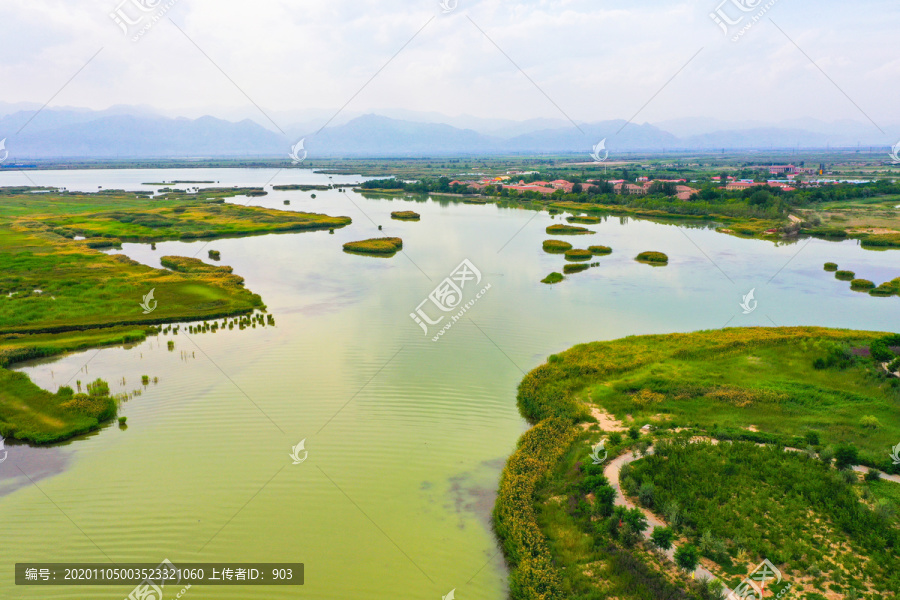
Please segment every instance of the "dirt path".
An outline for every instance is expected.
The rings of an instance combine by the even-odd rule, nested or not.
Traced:
[[[622,467],[642,457],[633,452],[618,457],[609,463],[604,469],[604,474],[616,492],[615,505],[630,508],[637,508],[622,494],[620,482],[620,474]],[[646,517],[649,525],[648,529],[642,534],[645,539],[649,540],[654,527],[667,527],[666,523],[661,520],[648,510],[637,506]],[[700,578],[715,579],[714,575],[699,564],[691,576],[695,579]],[[674,562],[675,546],[664,552],[670,561]],[[649,448],[648,454],[652,453],[653,449]]]

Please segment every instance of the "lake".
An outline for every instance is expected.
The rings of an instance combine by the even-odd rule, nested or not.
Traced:
[[[206,599],[355,598],[440,598],[454,588],[460,600],[506,598],[506,570],[489,522],[499,472],[526,426],[515,407],[516,386],[526,372],[572,344],[650,333],[683,332],[732,326],[810,325],[900,331],[898,300],[854,292],[821,267],[828,260],[878,283],[900,276],[898,253],[865,251],[854,241],[801,240],[783,244],[725,236],[706,226],[685,226],[614,217],[589,227],[597,234],[565,238],[577,247],[599,244],[613,247],[613,255],[594,259],[601,264],[551,287],[539,281],[552,271],[562,271],[563,257],[542,252],[546,226],[566,221],[545,212],[426,199],[368,199],[350,191],[272,192],[268,196],[229,202],[353,217],[353,224],[335,232],[281,234],[192,243],[124,244],[122,253],[156,267],[164,254],[205,257],[211,248],[265,301],[277,326],[154,337],[128,348],[105,348],[16,366],[51,391],[69,381],[105,378],[115,392],[143,391],[120,407],[129,427],[114,426],[48,449],[7,444],[8,459],[0,465],[0,520],[4,533],[0,595],[19,598],[125,598],[131,586],[14,588],[12,563],[33,561],[130,562],[304,562],[307,568],[304,587],[192,587],[184,597]],[[211,180],[226,185],[353,183],[361,177],[323,175],[300,169],[167,169],[28,172],[34,183],[87,191],[103,188],[141,189],[144,182]],[[404,251],[390,259],[345,254],[340,247],[345,242],[380,236],[402,236]],[[442,283],[467,260],[460,307],[450,314],[438,311],[432,298],[454,305],[453,288]],[[430,319],[467,310],[436,342],[431,339],[450,317],[424,331],[411,316],[420,308]],[[632,260],[645,249],[668,253],[670,265],[658,269]],[[420,212],[421,222],[397,222],[388,216],[399,209]],[[0,173],[0,185],[28,185],[21,173]],[[293,465],[292,448],[304,439],[306,461]],[[739,304],[751,289],[758,304],[748,315]],[[141,375],[159,380],[143,388]],[[139,309],[140,297],[123,299]]]

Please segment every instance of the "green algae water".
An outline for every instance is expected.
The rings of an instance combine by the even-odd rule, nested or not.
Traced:
[[[201,599],[437,599],[453,590],[459,600],[506,598],[506,567],[489,523],[499,472],[525,427],[514,402],[521,376],[552,354],[578,343],[634,335],[739,326],[806,325],[899,331],[900,301],[855,292],[821,268],[828,260],[878,283],[900,276],[900,253],[863,251],[855,242],[805,240],[783,245],[722,235],[705,226],[685,226],[611,217],[589,227],[595,235],[562,238],[578,247],[608,245],[614,253],[594,259],[599,265],[553,286],[539,283],[551,271],[563,271],[564,257],[542,252],[545,228],[565,219],[523,209],[422,199],[366,198],[351,191],[273,192],[266,197],[230,200],[267,207],[351,216],[354,224],[334,232],[283,234],[189,243],[125,244],[120,252],[155,267],[166,254],[202,257],[214,248],[267,304],[276,326],[162,335],[132,346],[94,350],[15,366],[45,388],[104,377],[115,393],[142,391],[120,406],[128,428],[113,426],[49,449],[7,444],[8,457],[0,466],[0,597],[120,599],[134,587],[15,587],[12,568],[15,562],[304,562],[305,584],[299,587],[192,587],[183,597]],[[140,189],[143,182],[210,180],[223,185],[264,185],[274,170],[187,170],[32,172],[38,185]],[[402,237],[405,250],[391,259],[345,254],[341,248],[345,242],[384,236]],[[269,183],[351,183],[360,179],[291,170]],[[666,252],[670,265],[655,268],[633,260],[640,251]],[[419,223],[390,220],[390,211],[413,209],[422,215]],[[0,185],[20,184],[10,172]],[[740,305],[753,289],[755,305]],[[140,297],[122,299],[139,309]]]

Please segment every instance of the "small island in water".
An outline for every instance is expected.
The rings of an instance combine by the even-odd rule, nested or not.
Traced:
[[[370,255],[385,257],[390,257],[396,254],[403,246],[402,239],[397,237],[387,237],[383,238],[375,238],[359,241],[345,243],[343,246],[344,251],[348,253]]]

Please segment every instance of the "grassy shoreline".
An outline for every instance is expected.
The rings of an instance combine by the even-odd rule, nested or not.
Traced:
[[[698,402],[719,407],[706,419],[692,403],[690,415],[673,412],[681,400],[665,400],[678,391],[653,391],[651,382],[659,380],[658,369],[671,370],[676,381],[684,381],[682,363],[694,361],[705,366],[713,356],[724,361],[745,361],[751,373],[758,365],[756,354],[764,352],[762,369],[785,349],[802,353],[803,360],[792,359],[787,377],[809,378],[814,371],[823,394],[831,390],[827,403],[841,400],[844,387],[857,388],[872,377],[860,366],[840,366],[813,367],[812,358],[821,355],[838,358],[850,356],[832,349],[869,344],[885,334],[809,327],[740,329],[635,337],[575,346],[527,374],[519,385],[518,403],[521,414],[534,426],[521,437],[502,474],[494,512],[494,525],[511,568],[510,587],[513,600],[541,598],[545,600],[570,597],[572,571],[586,568],[561,559],[558,540],[550,542],[538,521],[536,489],[561,465],[560,460],[573,450],[573,443],[587,434],[580,423],[592,423],[590,407],[594,399],[623,420],[630,414],[645,420],[662,413],[663,418],[654,422],[663,427],[674,426],[669,417],[687,426],[700,417],[697,426],[711,428],[730,414],[735,421],[720,428],[723,433],[746,434],[748,440],[795,440],[812,431],[822,436],[822,443],[857,443],[862,461],[879,462],[874,449],[900,433],[896,399],[900,385],[880,392],[876,381],[860,388],[871,397],[865,410],[852,404],[839,411],[830,404],[810,418],[792,420],[779,413],[770,416],[771,425],[760,420],[774,401],[803,411],[801,401],[768,396],[780,389],[778,378],[770,380],[774,390],[759,389],[749,405],[736,405],[747,400],[732,388],[712,389]],[[861,410],[876,412],[884,428],[875,439],[858,422]],[[754,401],[763,406],[749,416],[744,414]],[[848,430],[848,418],[855,424],[853,431]],[[853,380],[842,384],[845,376]]]
[[[207,239],[338,228],[350,224],[350,218],[282,211],[224,203],[224,197],[246,194],[263,195],[262,189],[236,188],[206,190],[201,194],[174,192],[152,199],[140,194],[109,190],[93,194],[58,192],[37,195],[21,189],[0,188],[0,435],[42,444],[60,441],[96,429],[115,417],[114,399],[63,392],[55,395],[37,386],[25,376],[5,369],[15,362],[104,346],[139,342],[157,331],[154,325],[246,315],[266,308],[260,296],[245,288],[243,278],[233,273],[231,267],[207,264],[196,258],[162,256],[163,270],[150,267],[121,255],[104,254],[99,248],[119,246],[123,240],[146,242]]]

